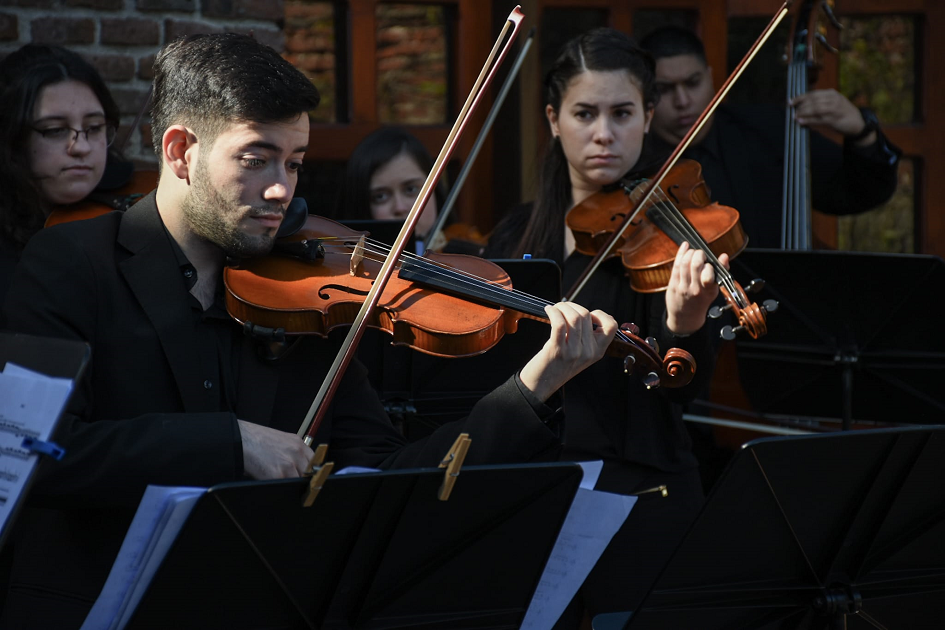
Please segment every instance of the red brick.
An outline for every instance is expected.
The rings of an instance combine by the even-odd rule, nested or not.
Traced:
[[[68,7],[82,7],[103,10],[118,10],[122,8],[124,3],[123,0],[66,0],[64,4]]]
[[[285,16],[283,0],[203,0],[202,13],[206,17],[241,19],[255,19],[277,21],[283,21]]]
[[[94,20],[86,18],[73,19],[69,18],[39,18],[31,21],[30,26],[30,38],[33,43],[42,43],[66,45],[77,44],[89,44],[94,42],[95,32],[95,25]]]
[[[139,11],[167,12],[171,11],[192,12],[196,10],[196,0],[137,0],[136,7]]]
[[[138,71],[137,76],[141,79],[150,81],[154,79],[153,66],[155,55],[153,54],[140,58],[138,61]]]
[[[55,5],[57,0],[3,0],[3,5],[6,7],[16,7],[35,8],[46,9],[53,8]]]
[[[136,116],[142,107],[148,94],[148,91],[134,88],[116,88],[112,87],[110,91],[120,111],[123,116]]]
[[[221,28],[207,23],[182,20],[167,19],[165,22],[165,41],[170,42],[184,36],[199,34],[223,32]]]
[[[0,40],[14,40],[18,39],[18,19],[16,15],[0,13]]]
[[[136,18],[103,18],[101,22],[101,33],[100,40],[102,44],[123,45],[154,45],[159,43],[159,24],[156,20]]]
[[[134,58],[124,55],[90,55],[89,58],[92,63],[106,81],[128,81],[134,78],[136,64]]]

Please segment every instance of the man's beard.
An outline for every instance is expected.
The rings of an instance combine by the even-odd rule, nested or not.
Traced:
[[[208,183],[209,179],[204,162],[199,160],[190,191],[182,205],[182,214],[195,235],[220,247],[228,257],[237,258],[255,257],[269,253],[274,243],[276,231],[250,236],[239,229],[239,222],[243,217],[239,207],[230,202]],[[249,216],[269,214],[278,212],[284,215],[285,208],[280,205],[249,206]],[[233,224],[227,223],[228,219],[232,220]]]

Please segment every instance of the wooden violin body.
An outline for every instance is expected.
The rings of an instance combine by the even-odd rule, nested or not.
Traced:
[[[75,204],[60,207],[53,210],[47,218],[44,227],[49,227],[61,223],[91,218],[124,208],[119,206],[130,205],[140,197],[150,192],[156,188],[158,175],[157,171],[140,171],[136,170],[127,184],[114,190],[104,191],[95,191],[87,198]]]
[[[313,334],[326,336],[332,329],[352,323],[382,263],[378,246],[366,242],[366,235],[321,217],[309,216],[302,230],[280,241],[276,250],[284,253],[244,261],[224,269],[227,309],[239,323],[284,330],[286,334]],[[394,344],[405,345],[435,356],[452,357],[475,356],[491,348],[507,333],[516,332],[521,317],[545,321],[544,302],[514,290],[507,274],[493,262],[474,256],[435,253],[425,257],[407,257],[400,260],[398,273],[390,278],[367,325],[389,332]],[[696,365],[690,353],[673,347],[662,359],[654,348],[629,329],[623,329],[610,347],[607,354],[624,358],[626,370],[642,373],[647,386],[680,387],[690,382]]]
[[[283,328],[287,334],[314,334],[325,336],[333,329],[351,324],[382,265],[380,261],[367,257],[352,266],[352,258],[363,234],[321,217],[309,216],[304,227],[285,241],[305,244],[319,243],[323,253],[311,260],[290,256],[272,256],[250,259],[224,270],[228,311],[236,320],[272,328]],[[506,314],[501,307],[485,305],[471,310],[466,299],[443,293],[435,292],[395,275],[390,280],[368,325],[389,332],[395,345],[407,345],[428,354],[447,357],[475,356],[494,346],[506,331],[515,332],[518,318]],[[461,266],[464,270],[510,291],[511,283],[504,270],[484,259],[454,254],[429,253],[427,259],[447,265]]]
[[[709,192],[701,174],[701,166],[693,160],[681,160],[663,179],[664,198],[650,196],[640,217],[631,222],[631,226],[617,242],[613,255],[619,256],[634,291],[649,293],[666,290],[679,243],[686,239],[666,216],[666,202],[672,203],[717,256],[725,252],[734,259],[747,245],[748,238],[741,226],[737,209],[711,202]],[[624,188],[592,195],[568,213],[566,221],[575,238],[577,250],[586,255],[595,255],[629,214],[636,210],[641,188],[637,186],[628,196]]]

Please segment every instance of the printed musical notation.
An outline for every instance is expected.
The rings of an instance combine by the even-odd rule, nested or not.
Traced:
[[[37,463],[38,455],[23,445],[25,437],[43,441],[48,439],[68,398],[72,385],[71,379],[54,378],[26,369],[8,362],[0,374],[0,533],[5,532],[9,520]]]

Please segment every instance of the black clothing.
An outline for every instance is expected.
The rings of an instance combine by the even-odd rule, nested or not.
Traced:
[[[703,497],[697,461],[690,451],[691,443],[682,419],[682,405],[692,400],[711,379],[717,348],[719,323],[714,321],[690,336],[674,336],[666,327],[664,292],[646,295],[633,292],[619,260],[612,259],[602,264],[574,300],[588,309],[600,309],[614,316],[619,323],[634,323],[640,327],[640,337],[656,337],[661,354],[672,346],[686,350],[694,356],[697,367],[693,382],[683,388],[647,390],[637,375],[624,375],[622,358],[605,357],[573,378],[564,386],[564,446],[561,459],[567,461],[604,460],[604,467],[595,489],[630,495],[663,484],[668,485],[669,496],[649,495],[639,500],[555,628],[563,630],[578,628],[584,608],[591,614],[632,610],[647,592],[702,505]],[[527,203],[508,212],[492,234],[485,255],[496,258],[507,257],[520,238],[533,207]],[[563,264],[563,287],[570,288],[592,259],[575,253]],[[534,252],[535,257],[546,257],[545,252]]]
[[[27,244],[3,308],[10,329],[33,334],[86,340],[92,345],[92,359],[54,438],[67,450],[63,461],[47,464],[30,493],[30,506],[17,522],[14,569],[2,626],[21,628],[78,627],[98,595],[146,484],[205,486],[244,478],[243,451],[237,418],[295,433],[338,349],[330,342],[308,337],[278,362],[259,360],[256,346],[233,321],[228,332],[219,313],[196,311],[189,291],[188,263],[179,257],[161,221],[153,193],[124,213],[115,213],[44,229]],[[347,371],[314,441],[329,444],[328,459],[337,466],[406,467],[437,464],[460,432],[468,432],[473,440],[466,463],[519,462],[556,456],[558,442],[512,379],[478,403],[467,419],[443,427],[427,439],[409,445],[391,424],[367,381],[365,367],[355,360]]]
[[[782,204],[785,112],[783,108],[762,105],[738,106],[722,104],[714,114],[711,128],[702,142],[689,148],[682,156],[700,162],[712,201],[738,209],[742,225],[749,237],[748,246],[756,248],[781,248],[781,212]],[[815,131],[810,132],[810,162],[812,206],[817,211],[834,215],[854,214],[868,210],[888,200],[896,189],[898,164],[901,152],[878,131],[878,141],[864,148],[847,141],[842,148]],[[674,148],[662,142],[661,151],[668,155]]]

